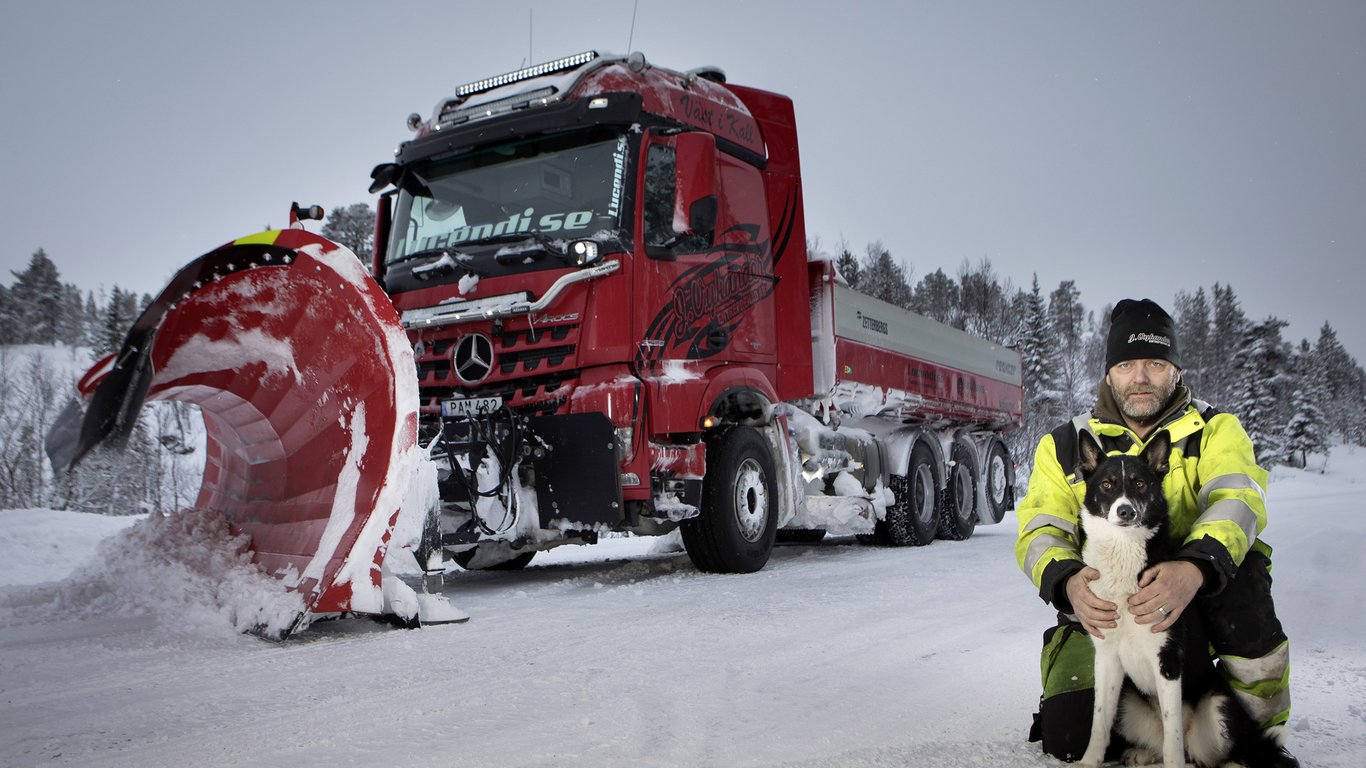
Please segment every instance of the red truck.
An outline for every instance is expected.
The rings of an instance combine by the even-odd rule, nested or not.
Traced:
[[[427,119],[409,117],[416,135],[371,174],[379,200],[373,265],[363,266],[347,248],[303,230],[297,205],[289,229],[250,235],[213,250],[183,268],[136,321],[119,352],[98,363],[78,385],[87,407],[72,406],[54,425],[47,444],[55,467],[74,465],[97,444],[125,440],[145,399],[177,399],[197,403],[205,419],[207,460],[196,508],[221,516],[234,536],[246,536],[253,560],[298,599],[263,607],[253,622],[267,636],[283,637],[321,616],[354,613],[391,615],[411,624],[460,619],[437,588],[447,555],[468,568],[518,568],[544,548],[595,541],[602,532],[667,533],[677,528],[692,562],[707,572],[748,572],[763,568],[777,539],[810,540],[831,532],[899,546],[968,538],[978,522],[996,523],[1013,504],[1013,466],[1000,434],[1022,422],[1019,354],[848,289],[829,262],[807,254],[796,126],[792,103],[784,96],[730,84],[715,67],[679,73],[630,57],[588,52],[463,86]],[[389,550],[411,551],[427,576],[424,592],[393,575]]]
[[[415,348],[421,415],[420,439],[440,459],[443,545],[466,567],[521,567],[539,550],[617,530],[656,534],[679,528],[691,561],[706,571],[747,572],[764,567],[776,537],[817,538],[821,533],[864,534],[895,545],[967,538],[978,521],[997,522],[1011,503],[1013,466],[999,434],[1022,419],[1020,356],[1015,352],[847,289],[829,262],[807,254],[796,124],[789,98],[729,83],[715,67],[679,72],[651,65],[639,53],[625,58],[588,52],[462,86],[426,119],[409,118],[417,134],[372,174],[380,201],[373,272],[398,309]]]

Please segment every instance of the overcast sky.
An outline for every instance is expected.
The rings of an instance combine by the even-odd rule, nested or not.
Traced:
[[[40,246],[58,265],[64,281],[95,291],[115,286],[155,294],[180,265],[224,242],[286,221],[290,200],[333,207],[367,200],[368,173],[410,135],[403,122],[465,82],[581,50],[642,51],[652,62],[678,69],[717,64],[732,81],[789,94],[795,101],[801,142],[808,235],[832,250],[843,238],[860,254],[870,240],[881,240],[917,279],[987,257],[1000,275],[1026,288],[1036,272],[1045,292],[1072,278],[1093,311],[1126,296],[1149,296],[1169,307],[1176,290],[1232,284],[1252,320],[1274,315],[1292,321],[1286,337],[1315,339],[1327,320],[1359,362],[1366,358],[1366,2],[1019,2],[641,1],[632,24],[633,0],[558,2],[137,2],[0,0],[0,276],[7,285]]]

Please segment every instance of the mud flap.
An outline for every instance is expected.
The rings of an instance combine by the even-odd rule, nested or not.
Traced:
[[[531,430],[548,449],[549,458],[536,464],[536,488],[539,501],[541,528],[551,528],[554,519],[590,524],[617,525],[624,519],[619,469],[620,459],[614,426],[604,414],[586,413],[533,417],[528,420]]]
[[[118,353],[96,364],[78,385],[89,404],[83,416],[67,412],[49,435],[48,450],[56,466],[71,466],[98,444],[123,445],[145,400],[164,399],[191,402],[200,407],[207,432],[207,459],[197,505],[223,514],[234,533],[249,534],[255,562],[302,596],[302,613],[292,626],[306,626],[311,613],[383,611],[382,569],[386,546],[416,463],[417,386],[411,348],[391,302],[349,249],[301,229],[261,233],[220,247],[187,265],[137,320]]]

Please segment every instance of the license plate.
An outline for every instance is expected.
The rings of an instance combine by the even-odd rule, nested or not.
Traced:
[[[458,416],[467,417],[488,415],[499,409],[503,403],[501,396],[449,399],[442,402],[442,414],[447,417]]]

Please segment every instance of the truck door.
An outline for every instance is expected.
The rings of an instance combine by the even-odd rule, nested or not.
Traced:
[[[773,258],[762,178],[757,169],[716,150],[714,137],[702,131],[679,133],[652,129],[642,146],[641,211],[637,227],[645,257],[638,261],[636,320],[641,341],[637,361],[642,376],[659,376],[665,367],[682,368],[697,374],[718,363],[739,363],[771,367],[776,361]]]

